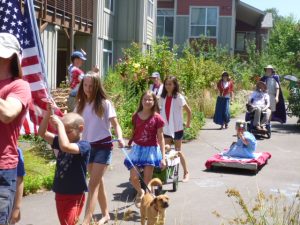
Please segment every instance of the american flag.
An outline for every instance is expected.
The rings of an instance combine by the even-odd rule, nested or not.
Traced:
[[[45,111],[47,106],[43,99],[47,98],[47,99],[51,98],[47,84],[45,68],[45,61],[42,47],[40,39],[38,26],[36,21],[33,0],[25,0],[23,13],[22,13],[20,0],[0,0],[0,33],[4,32],[12,34],[18,39],[22,49],[22,63],[21,63],[23,74],[23,79],[29,82],[32,96],[32,102],[29,108],[29,111],[26,117],[25,121],[21,130],[21,134],[37,134],[38,125],[42,119],[43,111]],[[62,115],[58,109],[55,113],[58,115]]]

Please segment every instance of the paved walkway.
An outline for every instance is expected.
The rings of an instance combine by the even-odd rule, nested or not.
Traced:
[[[235,120],[230,123],[229,129],[225,130],[217,130],[218,127],[209,119],[201,132],[198,139],[184,145],[184,151],[186,154],[191,174],[190,182],[186,183],[180,183],[178,192],[167,192],[171,199],[170,206],[167,211],[167,225],[213,225],[221,224],[222,220],[215,217],[212,212],[216,210],[223,216],[228,217],[233,217],[236,213],[231,200],[226,196],[225,191],[229,188],[237,188],[246,199],[253,199],[257,192],[258,188],[267,193],[271,193],[275,192],[279,189],[288,196],[293,196],[300,187],[300,153],[299,149],[300,143],[300,127],[296,125],[296,118],[289,118],[287,124],[283,125],[274,123],[272,137],[270,140],[260,140],[258,144],[258,151],[267,151],[271,153],[272,157],[267,165],[256,175],[246,172],[235,170],[230,170],[214,172],[206,172],[204,166],[205,160],[214,154],[219,150],[229,146],[237,138],[233,136]],[[133,192],[128,180],[129,174],[123,165],[124,156],[122,152],[116,149],[113,156],[113,163],[110,168],[105,177],[110,209],[113,220],[110,224],[140,224],[139,212],[132,203],[133,196]],[[22,209],[22,218],[21,225],[58,225],[53,192],[46,192],[41,194],[32,195],[24,198]],[[130,216],[124,222],[124,212],[129,212]],[[164,189],[170,189],[172,186],[165,185]],[[97,208],[95,213],[99,216],[99,208]]]

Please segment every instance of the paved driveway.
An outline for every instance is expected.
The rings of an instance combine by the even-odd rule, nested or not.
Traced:
[[[237,138],[233,136],[234,132],[234,119],[230,124],[229,129],[225,130],[219,130],[209,119],[201,132],[198,139],[184,145],[184,150],[185,151],[191,174],[190,182],[186,183],[180,183],[178,192],[167,192],[171,200],[169,209],[167,211],[167,225],[208,225],[221,224],[222,220],[215,217],[212,212],[216,210],[225,217],[233,217],[237,212],[233,205],[232,201],[226,196],[225,191],[229,188],[235,188],[239,190],[246,200],[250,200],[254,198],[258,189],[268,193],[273,193],[279,190],[292,197],[300,187],[300,126],[296,127],[296,118],[289,119],[288,123],[284,125],[274,123],[272,137],[270,140],[260,140],[258,144],[258,151],[267,151],[271,153],[272,157],[264,168],[256,174],[234,170],[223,170],[215,172],[209,172],[205,171],[204,164],[207,158],[218,152],[218,149],[222,149],[228,146]],[[123,165],[124,156],[122,152],[116,149],[114,152],[113,163],[106,175],[105,179],[109,201],[109,206],[112,218],[119,222],[109,224],[140,224],[139,219],[139,212],[132,203],[134,193],[128,181],[129,174]],[[22,220],[20,224],[25,225],[54,225],[59,224],[57,218],[53,193],[49,192],[33,195],[24,198],[22,209]],[[130,212],[130,216],[124,221],[124,212]],[[165,185],[164,189],[170,189],[172,186]],[[99,208],[97,208],[95,213],[99,216]]]

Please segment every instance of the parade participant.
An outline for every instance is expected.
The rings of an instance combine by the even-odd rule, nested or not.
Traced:
[[[160,97],[161,94],[163,89],[163,84],[161,82],[160,78],[160,74],[157,72],[153,72],[151,76],[150,77],[150,78],[152,82],[152,84],[150,86],[150,90],[155,93],[156,96],[159,97]]]
[[[47,110],[39,127],[38,134],[54,148],[58,150],[56,162],[56,169],[52,188],[55,193],[56,208],[59,219],[61,225],[73,225],[77,224],[80,215],[85,202],[85,192],[87,191],[86,176],[88,160],[91,148],[90,144],[86,141],[80,140],[82,132],[84,128],[84,120],[78,113],[68,113],[63,116],[62,120],[55,115],[50,115],[54,104],[48,102]],[[49,121],[56,128],[58,135],[52,133],[47,131]]]
[[[0,200],[0,225],[8,224],[10,219],[15,196],[17,175],[18,154],[17,147],[17,141],[20,133],[20,129],[25,118],[31,99],[31,92],[28,82],[22,80],[21,60],[20,57],[21,49],[18,41],[13,35],[6,33],[0,33],[0,130],[5,132],[1,132],[0,145],[0,191],[1,195]]]
[[[270,108],[272,112],[271,119],[273,121],[277,121],[283,123],[287,122],[286,121],[286,115],[285,104],[280,84],[279,76],[275,74],[275,70],[274,70],[273,66],[269,65],[264,68],[265,72],[265,74],[261,79],[261,81],[265,82],[267,86],[268,93],[270,98]]]
[[[237,121],[236,124],[236,128],[237,136],[238,140],[232,144],[230,148],[227,152],[223,153],[223,155],[231,157],[244,158],[255,158],[254,153],[256,149],[257,142],[254,136],[254,135],[247,131],[247,123],[244,121]]]
[[[102,218],[98,222],[98,224],[103,224],[109,221],[110,217],[108,209],[103,177],[111,161],[112,155],[112,140],[111,125],[114,129],[114,131],[119,143],[119,147],[124,147],[125,145],[122,135],[122,131],[117,119],[117,116],[114,108],[111,102],[108,98],[102,86],[101,79],[98,73],[90,71],[83,78],[78,91],[75,111],[84,117],[85,124],[85,128],[83,131],[83,140],[90,141],[92,149],[89,161],[88,169],[90,176],[88,197],[85,216],[83,224],[88,225],[90,224],[95,208],[97,200],[98,199],[102,214]]]
[[[228,128],[228,124],[230,120],[230,101],[232,101],[233,97],[233,89],[234,87],[233,82],[230,78],[228,72],[224,71],[222,74],[222,78],[218,81],[217,87],[219,91],[219,95],[217,99],[215,110],[215,113],[213,119],[214,123],[221,125],[221,129],[223,129],[225,125],[226,130]]]
[[[267,87],[265,83],[261,81],[258,81],[256,85],[256,90],[250,95],[249,100],[247,107],[249,112],[254,112],[254,116],[253,125],[257,130],[266,130],[264,125],[268,122],[271,114],[271,110],[269,109],[270,105],[269,95],[268,95],[267,91]],[[263,118],[260,117],[263,115]]]
[[[187,117],[186,128],[190,128],[191,116],[191,110],[182,94],[180,94],[179,85],[176,77],[172,76],[168,76],[164,81],[164,85],[162,93],[159,101],[160,105],[160,113],[164,120],[165,124],[163,130],[166,144],[172,144],[172,141],[174,141],[175,149],[178,153],[184,171],[183,182],[187,182],[189,179],[189,172],[187,166],[186,160],[181,148],[182,144],[183,134],[184,136],[183,115],[183,109],[187,113]]]
[[[158,112],[158,100],[155,94],[151,91],[146,91],[141,97],[138,109],[132,117],[132,121],[134,128],[133,136],[129,144],[130,146],[132,140],[134,143],[128,157],[124,162],[125,166],[130,170],[130,180],[133,186],[137,190],[137,195],[135,201],[136,208],[140,208],[142,198],[145,192],[141,187],[139,177],[137,173],[137,169],[143,169],[145,185],[149,185],[148,184],[152,178],[153,174],[154,167],[166,166],[165,155],[165,147],[163,134],[163,130],[164,122],[162,118]]]

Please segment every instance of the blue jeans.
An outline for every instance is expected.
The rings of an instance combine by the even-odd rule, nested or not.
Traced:
[[[0,169],[0,224],[8,224],[11,214],[13,206],[16,189],[17,172],[17,168],[13,168],[15,169],[10,169],[4,170],[6,169]]]

